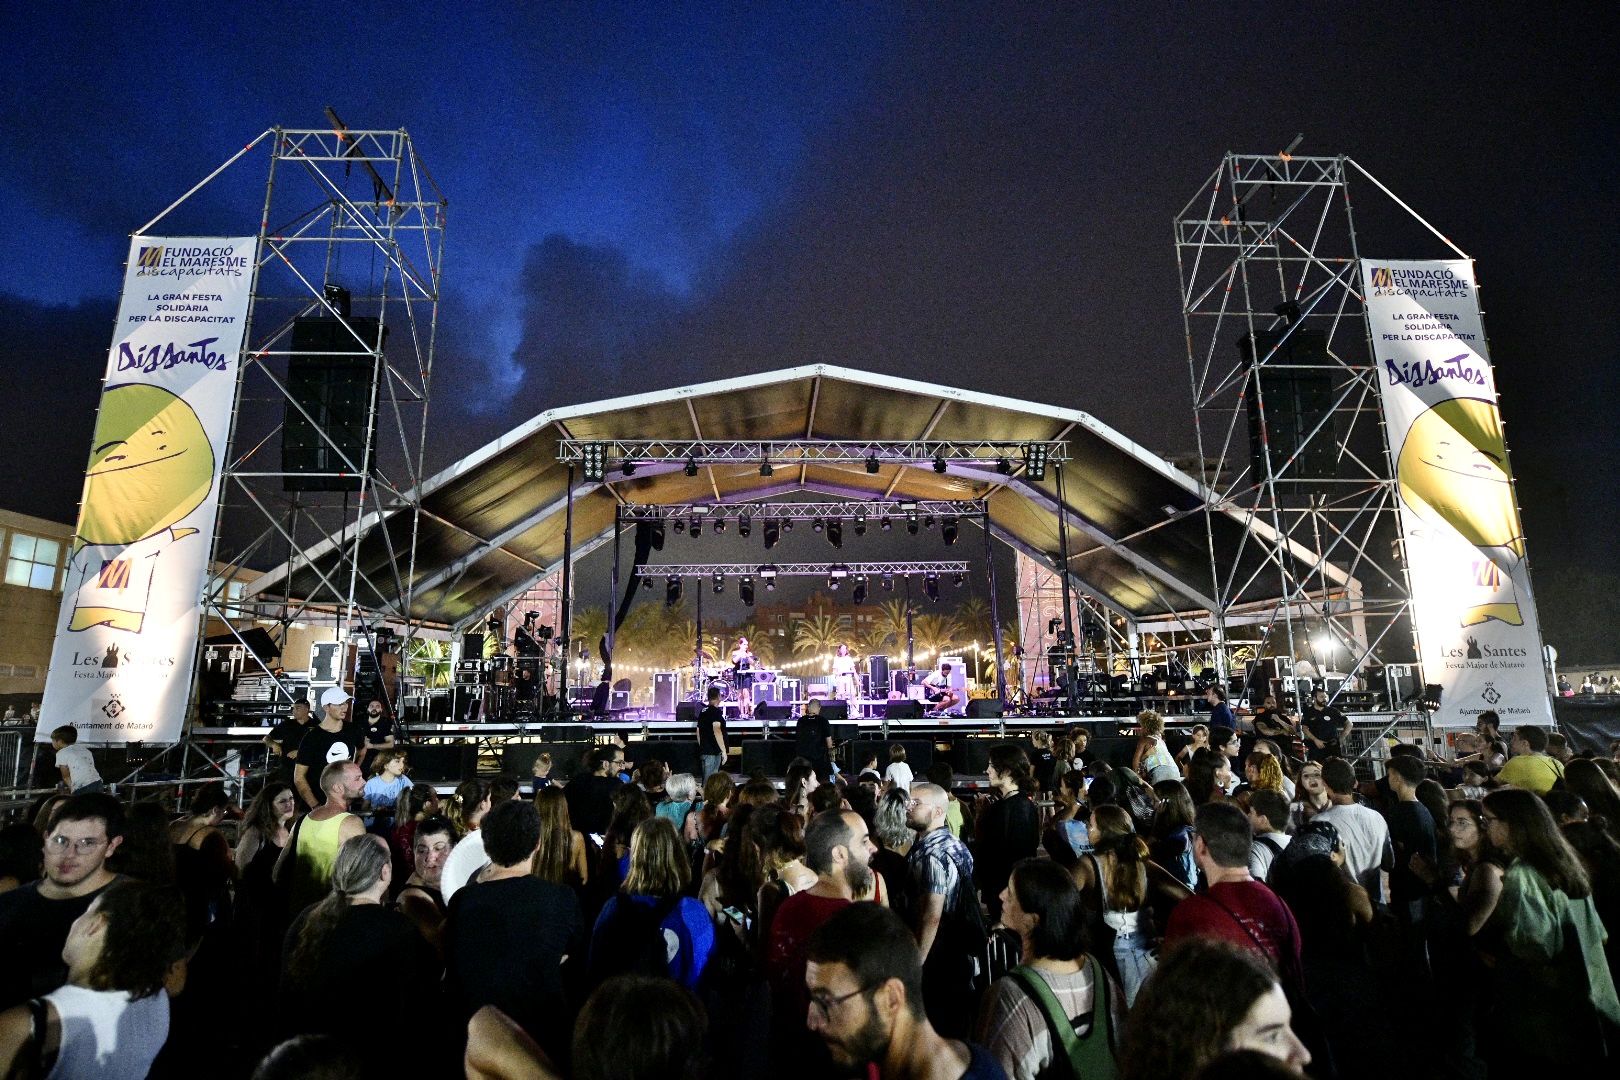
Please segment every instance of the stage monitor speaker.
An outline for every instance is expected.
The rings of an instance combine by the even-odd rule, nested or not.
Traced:
[[[1335,478],[1338,446],[1333,422],[1334,378],[1324,336],[1315,329],[1297,325],[1290,334],[1286,325],[1257,333],[1258,350],[1248,334],[1239,340],[1239,351],[1259,385],[1245,388],[1252,459],[1257,477],[1280,476],[1288,491],[1302,488],[1302,482]],[[1298,319],[1298,308],[1290,307],[1283,318]]]
[[[678,690],[677,674],[673,672],[655,672],[653,677],[654,683],[653,703],[655,712],[663,717],[676,714]]]
[[[762,769],[768,777],[784,777],[794,759],[798,756],[795,742],[783,739],[747,740],[742,742],[741,770],[744,776],[749,776]]]
[[[823,700],[820,711],[823,718],[830,724],[844,724],[848,722],[848,703],[840,700]]]
[[[756,705],[755,716],[763,721],[773,723],[784,723],[794,720],[793,707],[787,704],[769,703]]]
[[[415,782],[446,783],[457,783],[476,774],[476,748],[470,744],[451,744],[447,745],[406,745],[410,770]],[[521,775],[529,775],[526,769]]]
[[[923,779],[923,774],[934,762],[934,745],[930,739],[892,739],[888,741],[866,740],[856,741],[850,744],[851,769],[858,770],[862,762],[869,753],[875,751],[878,756],[878,772],[882,773],[889,763],[889,746],[896,744],[903,746],[906,752],[906,762],[918,780]]]
[[[638,766],[648,760],[658,760],[664,762],[670,773],[689,773],[696,777],[701,775],[699,744],[696,740],[658,740],[630,742],[626,751],[627,759]]]
[[[998,698],[974,698],[967,701],[965,717],[971,719],[999,718],[1003,716],[1003,701]]]
[[[294,320],[291,354],[288,359],[287,394],[282,430],[282,461],[286,491],[360,491],[361,469],[370,472],[374,467],[381,409],[372,410],[380,361],[370,350],[386,341],[386,331],[375,318],[310,317]]]
[[[957,741],[952,752],[952,763],[957,773],[974,776],[986,773],[990,751],[995,747],[1009,742],[1023,749],[1033,764],[1036,755],[1029,737],[1014,738],[972,738]],[[1095,757],[1088,746],[1087,758]]]
[[[465,633],[462,640],[461,662],[484,660],[485,637],[484,633]]]
[[[676,703],[673,710],[675,718],[678,724],[686,725],[695,729],[697,722],[698,716],[704,706],[696,702],[683,702]]]
[[[574,742],[590,744],[595,741],[593,728],[588,724],[557,724],[547,726],[547,737],[554,742]]]
[[[630,690],[612,690],[609,705],[609,712],[621,712],[630,709]]]
[[[902,699],[900,700],[891,700],[885,703],[885,718],[890,719],[922,719],[924,710],[923,703],[910,699]]]
[[[886,654],[875,654],[868,657],[868,670],[870,678],[870,692],[873,697],[886,697],[890,686],[889,660]]]
[[[542,753],[550,753],[552,760],[552,768],[549,774],[550,780],[565,781],[574,778],[580,771],[581,757],[589,747],[587,743],[569,742],[544,742],[539,743],[507,743],[500,751],[501,771],[503,775],[525,781],[531,777],[534,763]]]

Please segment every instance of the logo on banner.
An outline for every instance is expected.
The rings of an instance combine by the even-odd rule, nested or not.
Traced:
[[[248,271],[249,257],[239,254],[233,245],[205,246],[180,246],[164,245],[142,247],[137,254],[135,277],[244,277]]]
[[[1373,267],[1370,271],[1370,285],[1374,289],[1394,290],[1394,284],[1392,272],[1389,267]]]
[[[1502,699],[1502,694],[1496,689],[1492,683],[1487,682],[1480,695],[1488,704],[1495,705],[1499,703]]]
[[[161,266],[165,250],[163,246],[141,248],[138,258],[137,265],[142,268],[155,269]]]
[[[1368,270],[1369,288],[1373,297],[1389,297],[1398,295],[1430,299],[1464,299],[1471,295],[1472,283],[1459,278],[1454,270],[1446,266],[1406,267],[1371,266]]]
[[[116,719],[127,710],[117,694],[113,693],[107,702],[102,705],[100,711],[110,719]]]

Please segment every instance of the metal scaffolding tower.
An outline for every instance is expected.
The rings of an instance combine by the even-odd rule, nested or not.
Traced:
[[[1205,517],[1236,511],[1252,524],[1267,549],[1259,570],[1240,571],[1241,559],[1220,560],[1212,537],[1211,566],[1218,608],[1210,614],[1214,653],[1224,661],[1227,626],[1239,622],[1264,628],[1267,652],[1279,658],[1278,676],[1292,675],[1300,661],[1355,676],[1373,662],[1404,663],[1413,659],[1406,571],[1401,555],[1392,464],[1385,446],[1382,415],[1358,266],[1360,250],[1350,195],[1350,177],[1387,197],[1406,217],[1455,252],[1456,248],[1349,157],[1296,157],[1287,153],[1265,156],[1228,154],[1174,222],[1198,452],[1213,492]],[[1240,610],[1233,599],[1269,572],[1277,575],[1276,601]],[[1304,565],[1283,555],[1291,546],[1314,554]],[[1348,585],[1331,581],[1329,566],[1348,573]]]

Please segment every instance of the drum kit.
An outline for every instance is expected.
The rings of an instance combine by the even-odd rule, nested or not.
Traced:
[[[695,701],[706,701],[708,691],[713,688],[719,688],[722,702],[735,702],[739,700],[743,689],[775,682],[778,676],[778,671],[758,668],[746,671],[737,671],[730,665],[706,665],[688,699]]]

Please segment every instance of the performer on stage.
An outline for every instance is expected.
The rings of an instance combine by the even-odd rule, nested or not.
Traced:
[[[924,694],[931,707],[928,715],[937,717],[944,715],[961,704],[961,694],[951,687],[952,664],[945,663],[937,670],[931,673],[923,680]]]
[[[753,706],[753,673],[758,659],[753,655],[747,637],[739,637],[731,654],[734,687],[737,691],[740,715],[744,718],[751,718]]]
[[[855,666],[856,661],[847,644],[840,643],[833,658],[831,671],[833,688],[833,696],[848,702],[854,702],[858,696],[857,690],[858,682]]]

